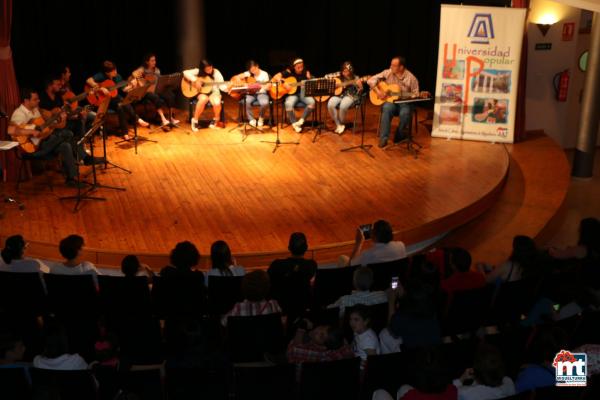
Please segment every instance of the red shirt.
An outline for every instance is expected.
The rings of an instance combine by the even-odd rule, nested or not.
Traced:
[[[440,285],[441,289],[447,292],[460,291],[485,287],[486,283],[485,276],[479,272],[469,271],[465,272],[455,271],[451,276],[444,280],[442,280]]]

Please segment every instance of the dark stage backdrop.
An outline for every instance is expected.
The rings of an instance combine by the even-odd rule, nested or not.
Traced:
[[[372,0],[368,1],[332,0],[277,1],[273,0],[234,1],[206,0],[204,4],[205,15],[204,26],[207,55],[224,74],[226,79],[243,70],[246,59],[255,59],[272,75],[294,56],[302,57],[313,74],[317,76],[337,70],[343,60],[352,60],[359,75],[374,74],[388,67],[391,56],[399,53],[407,58],[408,67],[419,78],[422,90],[434,92],[439,31],[440,0]],[[182,68],[178,45],[180,28],[178,13],[178,1],[140,0],[45,0],[15,0],[14,4],[12,46],[19,86],[41,86],[44,77],[57,65],[65,62],[71,66],[75,90],[81,88],[84,79],[97,71],[102,60],[109,59],[115,61],[122,75],[127,76],[140,62],[143,55],[150,50],[158,54],[158,65],[164,73],[173,72]],[[511,3],[507,0],[484,0],[461,3],[503,6]],[[460,3],[454,0],[443,3]]]

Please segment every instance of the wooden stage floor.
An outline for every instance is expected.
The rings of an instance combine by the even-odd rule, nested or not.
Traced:
[[[361,136],[348,130],[341,136],[327,132],[314,144],[312,131],[298,135],[289,127],[280,131],[282,141],[300,141],[300,145],[284,145],[273,154],[273,144],[260,142],[275,139],[275,132],[248,135],[246,141],[231,121],[225,129],[204,129],[192,134],[188,124],[182,123],[183,129],[149,134],[145,128],[139,133],[158,142],[140,142],[137,156],[130,144],[115,145],[117,138],[110,137],[107,144],[109,160],[132,171],[130,175],[116,168],[99,171],[98,180],[102,184],[127,188],[124,192],[105,189],[97,189],[93,194],[107,198],[105,202],[85,200],[79,212],[73,213],[74,201],[61,201],[58,197],[76,193],[62,185],[62,177],[53,172],[56,187],[50,192],[42,175],[23,184],[17,197],[26,204],[23,211],[7,206],[0,230],[1,237],[21,232],[32,243],[30,254],[41,257],[58,258],[57,243],[64,236],[75,232],[85,237],[88,257],[100,265],[118,265],[123,253],[145,254],[144,260],[157,267],[165,264],[167,254],[177,241],[192,240],[206,256],[212,242],[219,239],[227,240],[242,266],[266,265],[273,257],[286,253],[288,236],[295,231],[306,232],[313,257],[322,262],[334,260],[340,254],[348,252],[358,225],[381,219],[389,220],[397,233],[396,238],[410,244],[431,238],[461,225],[479,215],[492,205],[501,191],[509,166],[509,156],[504,145],[431,138],[427,129],[421,124],[416,140],[425,146],[417,160],[402,147],[384,151],[376,147],[377,110],[369,106],[365,138],[366,142],[373,145],[374,159],[361,152],[339,152],[343,148],[358,144]]]

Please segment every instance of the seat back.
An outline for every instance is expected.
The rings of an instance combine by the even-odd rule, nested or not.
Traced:
[[[363,398],[371,398],[374,391],[378,389],[384,389],[389,393],[396,393],[400,386],[407,383],[407,379],[411,365],[408,361],[406,353],[393,353],[388,354],[368,356],[365,377],[363,385]]]
[[[34,399],[48,399],[75,400],[88,399],[92,400],[97,398],[97,391],[96,382],[90,370],[74,370],[70,371],[56,370],[51,370],[32,368],[31,375]]]
[[[237,316],[228,318],[227,327],[227,347],[234,362],[241,362],[264,361],[264,352],[275,353],[282,351],[285,347],[285,343],[283,327],[281,319],[281,314],[277,313],[254,316]]]
[[[166,368],[166,389],[169,400],[206,399],[225,400],[229,399],[230,386],[231,382],[231,371],[227,369],[193,368]]]
[[[234,373],[235,391],[235,398],[238,400],[246,400],[258,399],[269,400],[290,399],[294,399],[295,380],[296,366],[292,364],[277,365],[260,367],[235,367]]]
[[[99,292],[99,300],[101,311],[109,316],[145,315],[151,313],[150,289],[149,291],[147,278],[142,276],[131,278],[119,277],[102,275],[98,276]]]
[[[344,268],[321,269],[317,269],[315,278],[314,291],[315,302],[316,306],[326,306],[335,302],[338,298],[351,292],[353,287],[353,275],[356,267],[342,267]]]
[[[206,311],[206,288],[204,284],[204,277],[200,274],[191,274],[183,276],[178,275],[163,277],[157,277],[153,278],[152,298],[156,311],[161,318],[175,318],[193,316],[202,316]]]
[[[92,318],[97,312],[97,294],[92,275],[69,275],[45,274],[44,278],[48,293],[48,301],[50,309],[59,316],[74,317],[85,315]]]
[[[208,306],[209,314],[215,316],[223,315],[224,314],[231,310],[236,303],[242,300],[241,287],[242,277],[208,276]]]
[[[30,315],[41,315],[45,312],[46,296],[42,279],[39,273],[24,273],[0,272],[0,303],[6,312],[13,314]]]
[[[301,373],[299,389],[299,398],[309,400],[344,399],[349,400],[358,398],[360,390],[360,358],[347,359],[335,361],[315,363],[303,363],[301,367]]]
[[[404,258],[402,259],[388,262],[372,264],[367,265],[373,270],[373,276],[374,280],[371,290],[385,290],[390,287],[391,283],[392,277],[399,277],[400,282],[406,282],[406,277],[408,276],[409,258]]]
[[[0,368],[0,398],[5,399],[26,400],[31,399],[31,388],[28,381],[25,368]]]

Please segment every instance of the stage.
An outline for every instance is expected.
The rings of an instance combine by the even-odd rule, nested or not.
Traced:
[[[98,181],[105,185],[125,187],[126,192],[99,188],[93,195],[105,197],[106,201],[84,200],[79,212],[73,212],[74,200],[59,200],[60,196],[76,194],[76,190],[64,187],[60,173],[52,172],[55,186],[51,192],[42,175],[22,184],[17,197],[26,205],[23,211],[6,204],[0,235],[23,234],[30,243],[30,255],[58,259],[57,242],[72,232],[85,236],[87,258],[101,265],[116,266],[124,254],[138,254],[155,268],[164,266],[169,251],[177,241],[189,240],[195,243],[203,256],[208,255],[211,242],[221,239],[228,242],[239,263],[249,267],[266,265],[275,257],[285,254],[290,233],[302,230],[308,237],[311,255],[321,262],[335,261],[338,255],[350,252],[357,226],[384,218],[392,223],[398,240],[413,244],[444,234],[481,214],[493,204],[501,192],[509,167],[509,157],[505,145],[431,138],[425,125],[420,124],[415,140],[424,146],[418,158],[407,152],[404,146],[383,150],[376,147],[377,108],[368,107],[365,141],[372,146],[373,159],[361,151],[339,152],[343,148],[360,144],[360,136],[347,129],[342,136],[329,132],[312,142],[314,132],[305,127],[303,134],[297,134],[289,127],[280,131],[281,140],[301,143],[283,145],[273,154],[274,144],[261,142],[275,140],[275,132],[252,133],[246,139],[231,121],[225,129],[205,129],[192,133],[187,123],[168,133],[139,128],[139,134],[159,143],[140,141],[137,156],[131,143],[115,144],[118,138],[110,137],[107,144],[109,160],[130,170],[131,174],[113,167],[98,172]],[[233,120],[236,110],[230,104],[227,110],[228,122]],[[182,112],[177,115],[182,121],[188,114]],[[82,167],[81,171],[86,174],[92,167]],[[14,194],[14,185],[5,189]],[[425,110],[421,110],[420,120],[424,118]]]

